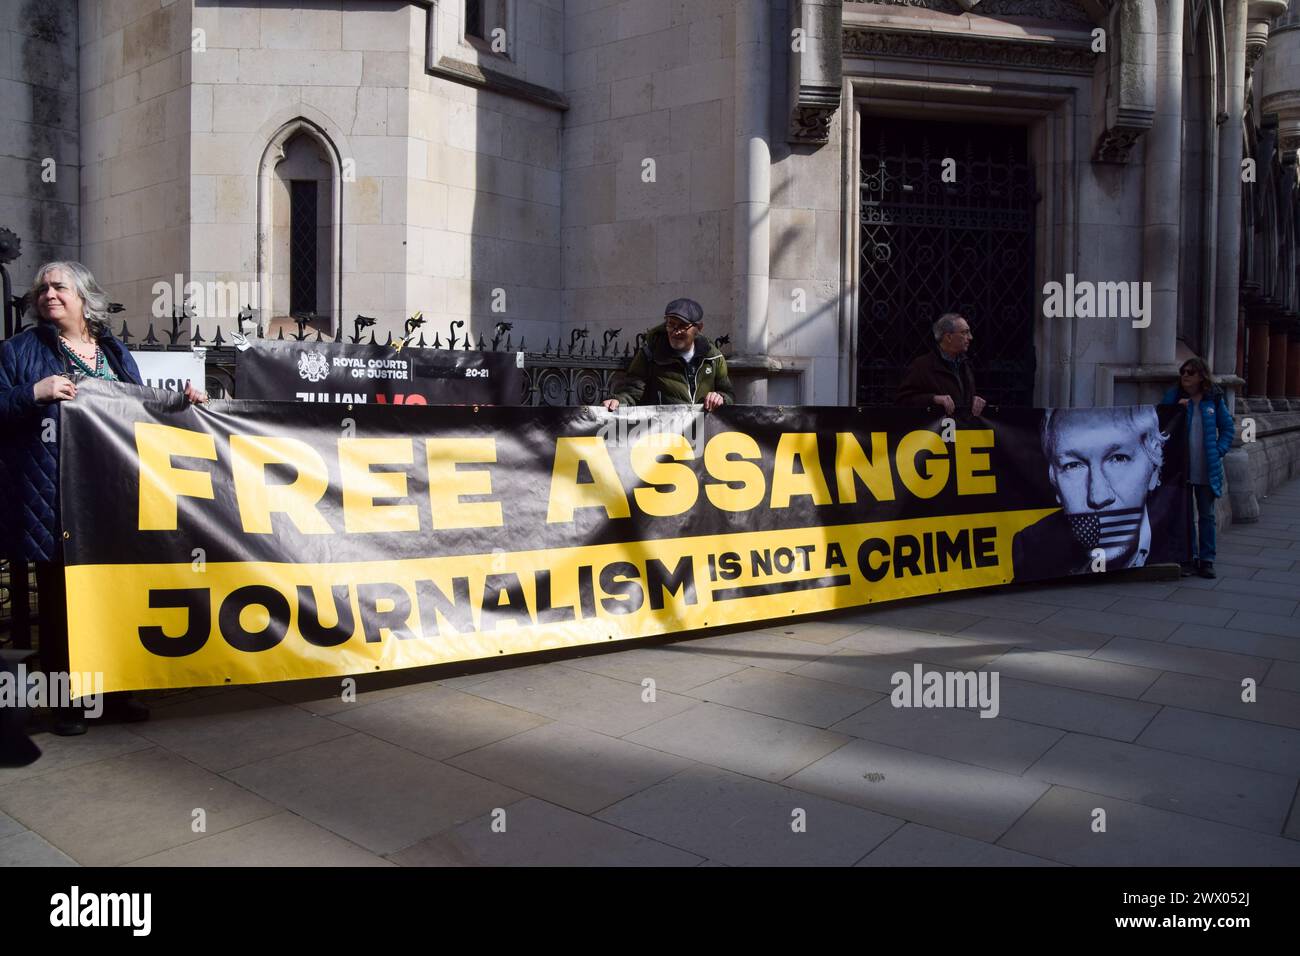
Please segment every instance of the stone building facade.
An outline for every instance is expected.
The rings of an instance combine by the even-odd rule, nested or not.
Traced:
[[[583,329],[593,342],[617,329],[625,342],[654,323],[666,300],[687,294],[704,304],[708,333],[725,336],[744,400],[785,405],[888,402],[902,365],[927,345],[928,323],[944,311],[961,310],[972,322],[983,388],[994,402],[1065,406],[1151,401],[1171,381],[1182,358],[1202,354],[1255,422],[1256,436],[1228,464],[1238,512],[1300,466],[1300,191],[1300,12],[1277,0],[18,0],[0,6],[0,222],[23,238],[23,257],[9,267],[22,287],[38,260],[77,254],[104,282],[138,336],[158,310],[159,284],[199,282],[199,330],[233,332],[248,288],[268,330],[304,316],[328,333],[364,314],[397,337],[416,311],[430,328],[490,336],[500,321],[533,347]]]

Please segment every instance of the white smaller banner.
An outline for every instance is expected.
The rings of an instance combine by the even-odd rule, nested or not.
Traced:
[[[203,356],[192,351],[136,351],[131,353],[139,367],[144,385],[184,393],[186,382],[192,382],[198,390],[205,390],[205,365]]]

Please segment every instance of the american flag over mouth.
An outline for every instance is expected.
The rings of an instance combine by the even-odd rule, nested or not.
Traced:
[[[1144,508],[1133,508],[1071,514],[1067,516],[1073,533],[1077,540],[1090,550],[1099,547],[1115,547],[1127,544],[1138,537]]]

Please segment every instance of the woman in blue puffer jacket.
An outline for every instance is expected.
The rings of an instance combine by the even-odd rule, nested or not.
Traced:
[[[47,672],[62,672],[68,669],[65,575],[60,537],[57,404],[76,399],[78,380],[90,377],[141,385],[139,367],[123,344],[108,330],[108,297],[85,266],[76,262],[50,262],[39,268],[27,298],[27,318],[35,320],[32,326],[0,344],[0,502],[0,554],[11,559],[36,563],[42,660]],[[64,707],[56,712],[53,730],[62,735],[85,733],[86,723],[80,708]],[[110,695],[105,705],[125,720],[143,720],[149,712],[125,695]],[[185,394],[192,402],[206,401],[206,396],[189,386]],[[103,507],[115,507],[114,501],[103,501]]]
[[[1185,577],[1197,572],[1202,578],[1215,578],[1215,500],[1223,495],[1223,459],[1235,438],[1235,424],[1222,391],[1213,380],[1207,365],[1202,359],[1194,357],[1184,362],[1180,369],[1180,384],[1165,393],[1162,404],[1181,404],[1186,407],[1189,459],[1188,481],[1192,485],[1197,533],[1191,540],[1192,560],[1183,564],[1182,572]]]

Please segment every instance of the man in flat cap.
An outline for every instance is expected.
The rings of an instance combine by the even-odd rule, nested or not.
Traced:
[[[611,412],[622,405],[669,405],[702,404],[707,412],[736,401],[724,357],[714,344],[700,333],[703,325],[703,309],[692,299],[681,298],[670,302],[665,309],[665,322],[649,331],[646,343],[633,358],[627,370],[616,375],[612,383],[613,395],[602,403]]]

